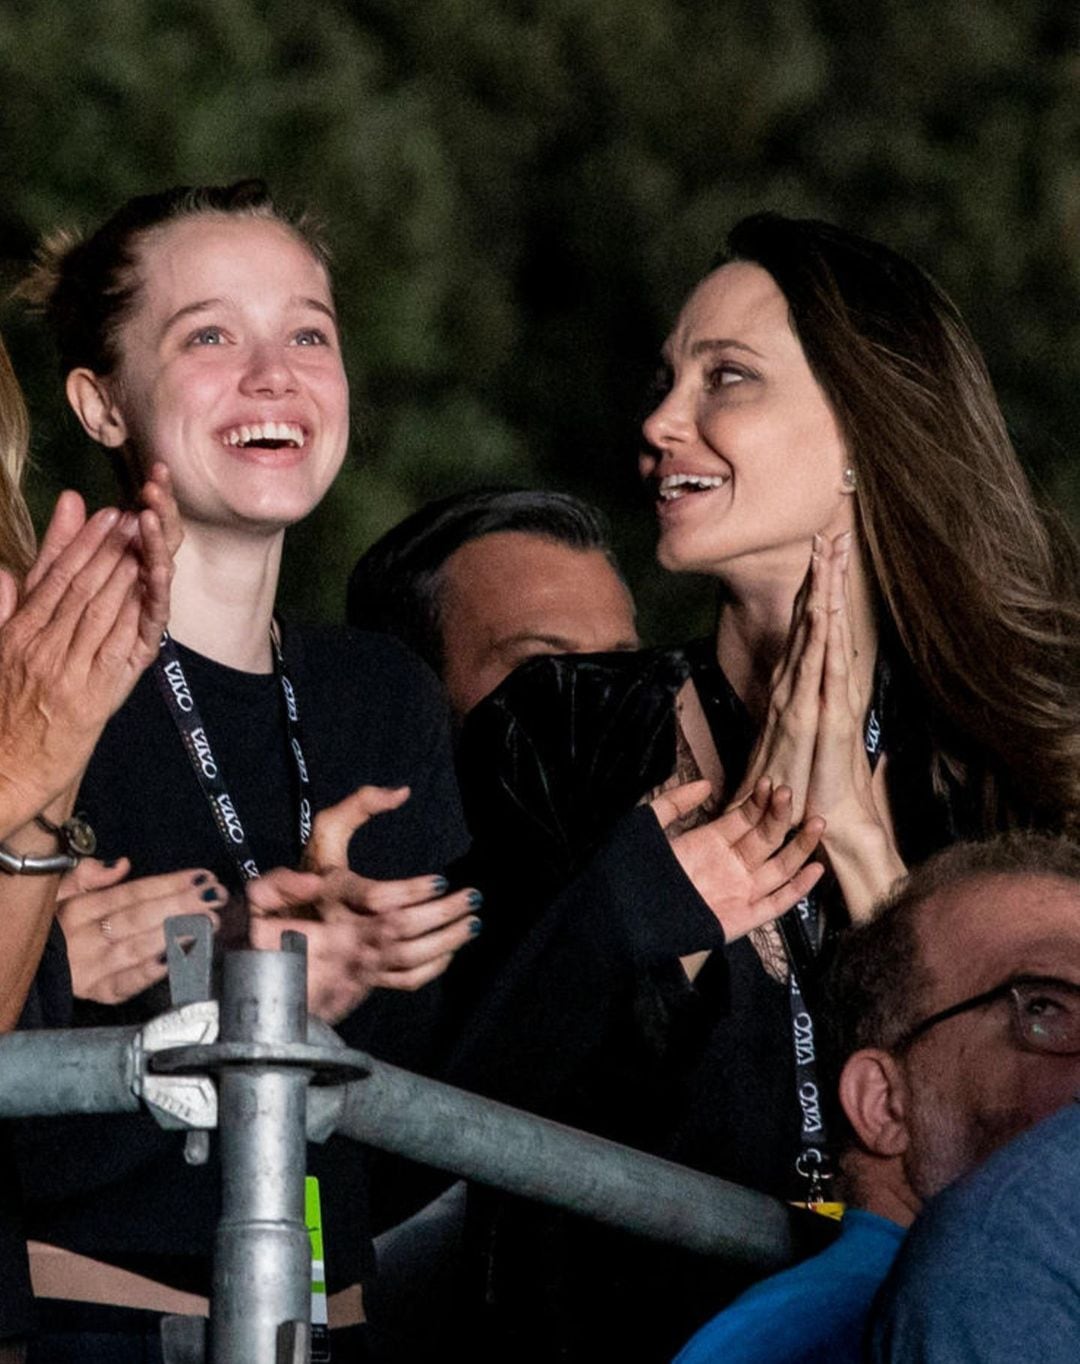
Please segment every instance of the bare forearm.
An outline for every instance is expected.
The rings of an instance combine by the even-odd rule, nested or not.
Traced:
[[[10,1031],[18,1020],[38,966],[53,918],[60,876],[3,875],[0,879],[0,1032]],[[56,851],[56,840],[34,823],[32,817],[14,829],[6,819],[7,836],[2,840],[14,853],[47,855]],[[73,785],[42,812],[53,822],[61,822],[71,815],[76,792]],[[4,820],[8,812],[0,809],[0,820]]]
[[[907,869],[888,831],[882,825],[874,823],[838,830],[834,835],[832,823],[827,828],[822,843],[840,887],[852,923],[864,922],[869,919],[875,906],[889,891],[897,879],[905,875]]]
[[[70,763],[62,779],[59,775],[55,782],[43,781],[36,775],[32,780],[8,775],[6,765],[0,764],[0,841],[9,842],[13,847],[18,839],[34,838],[30,830],[35,817],[42,812],[52,820],[51,811],[65,810],[60,819],[69,817],[73,806],[74,794],[80,775],[73,784]],[[34,847],[18,847],[18,851],[42,851],[48,838],[47,834],[39,830]]]

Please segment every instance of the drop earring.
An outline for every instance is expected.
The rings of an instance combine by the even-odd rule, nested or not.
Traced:
[[[856,489],[856,477],[854,468],[848,465],[843,471],[841,482],[841,491],[845,494],[853,494]]]

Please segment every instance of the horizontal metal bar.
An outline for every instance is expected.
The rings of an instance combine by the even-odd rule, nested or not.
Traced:
[[[656,1240],[766,1270],[788,1264],[794,1256],[790,1212],[783,1202],[746,1188],[372,1060],[370,1076],[337,1089],[312,1091],[311,1108],[334,1105],[333,1130],[381,1149]]]
[[[309,1093],[309,1130],[324,1138],[332,1130],[365,1143],[535,1201],[543,1202],[655,1240],[767,1270],[789,1263],[793,1254],[790,1214],[784,1203],[757,1192],[370,1059],[354,1057],[371,1065],[369,1077],[336,1087],[314,1087]],[[18,1033],[0,1038],[0,1118],[137,1110],[138,1030],[117,1028]],[[316,1024],[308,1035],[312,1041],[329,1041],[330,1031]]]
[[[90,1028],[82,1029],[17,1032],[0,1037],[0,1118],[135,1111],[141,1106],[133,1085],[135,1080],[137,1028]]]

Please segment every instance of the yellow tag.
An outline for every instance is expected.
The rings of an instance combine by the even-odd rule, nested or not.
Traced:
[[[839,1221],[843,1216],[846,1210],[846,1204],[839,1201],[823,1201],[801,1204],[795,1204],[795,1206],[806,1206],[809,1211],[828,1218]]]

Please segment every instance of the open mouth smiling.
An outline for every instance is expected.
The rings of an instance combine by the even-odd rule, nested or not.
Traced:
[[[296,423],[271,421],[248,425],[244,424],[228,429],[221,434],[222,444],[232,448],[269,450],[294,449],[303,449],[306,443],[307,435],[303,427]]]
[[[692,494],[712,491],[730,482],[730,475],[700,475],[688,473],[668,474],[657,481],[657,498],[662,503],[671,503]]]

